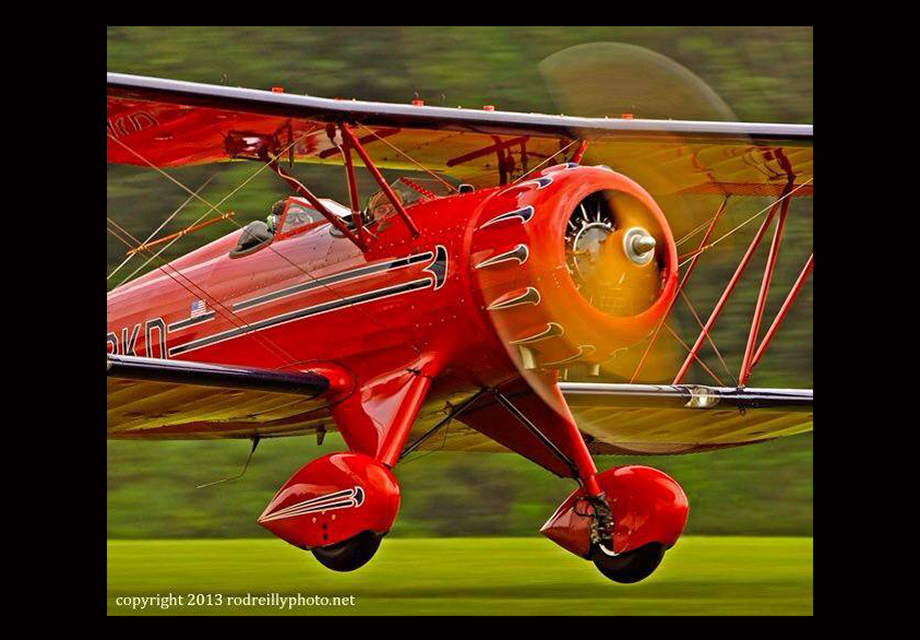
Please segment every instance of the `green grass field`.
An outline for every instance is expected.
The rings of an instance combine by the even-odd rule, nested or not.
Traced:
[[[351,574],[337,574],[322,567],[310,555],[277,540],[205,540],[107,541],[107,605],[109,614],[314,615],[385,615],[389,614],[516,615],[813,615],[813,538],[684,537],[666,556],[661,568],[642,584],[618,585],[605,580],[590,563],[576,558],[543,538],[386,539],[371,563]],[[298,606],[289,611],[267,606],[226,605],[227,597],[251,595],[355,596],[353,606]],[[210,594],[213,603],[219,593],[224,605],[136,609],[115,604],[118,597],[169,595]]]

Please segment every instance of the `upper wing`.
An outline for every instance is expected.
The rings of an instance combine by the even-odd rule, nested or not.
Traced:
[[[107,355],[107,430],[109,438],[217,438],[283,435],[303,431],[326,404],[323,395],[330,384],[326,378],[314,372],[296,373],[130,356]]]
[[[635,179],[656,196],[677,193],[776,195],[792,179],[800,187],[794,195],[810,195],[813,187],[812,125],[590,118],[340,100],[111,73],[107,73],[107,162],[164,167],[227,161],[249,155],[255,147],[264,145],[292,161],[339,164],[342,160],[336,142],[340,140],[328,125],[350,122],[375,164],[382,168],[418,170],[413,161],[458,180],[482,186],[498,183],[500,157],[507,175],[520,176],[556,154],[555,165],[571,157],[577,140],[588,140],[587,161],[605,164]]]

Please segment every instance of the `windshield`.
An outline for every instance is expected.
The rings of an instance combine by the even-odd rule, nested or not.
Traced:
[[[325,221],[324,216],[303,200],[292,198],[288,205],[281,228],[279,233],[283,235],[291,232],[303,226]],[[319,201],[334,215],[344,218],[351,215],[351,211],[346,207],[330,199],[320,199]]]

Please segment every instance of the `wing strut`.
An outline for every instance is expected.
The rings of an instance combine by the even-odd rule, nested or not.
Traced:
[[[262,161],[267,163],[272,170],[295,190],[299,195],[305,199],[344,236],[352,242],[363,252],[367,249],[365,242],[349,230],[339,217],[328,210],[314,195],[311,191],[295,178],[283,170],[278,164],[277,159],[273,159],[268,153],[263,151],[261,155]]]
[[[787,196],[791,193],[793,183],[790,179],[781,197],[774,202],[738,265],[735,271],[696,340],[688,356],[680,368],[672,383],[676,385],[681,382],[694,359],[740,279],[780,207],[785,211],[789,201]]]
[[[426,441],[444,426],[457,417],[483,395],[487,392],[484,388],[479,391],[456,408],[452,410],[449,414],[411,444],[406,446],[400,454],[398,460],[401,460]]]
[[[588,141],[586,139],[582,139],[579,144],[574,153],[570,162],[581,163],[583,157],[588,145]]]
[[[758,363],[773,336],[785,317],[802,286],[813,268],[813,253],[812,253],[802,270],[768,330],[754,356],[750,366],[752,368]]]
[[[339,126],[347,146],[354,148],[362,160],[368,170],[377,182],[411,234],[415,238],[419,237],[419,232],[416,226],[396,196],[359,141],[354,135],[347,124],[343,123]]]
[[[568,456],[530,420],[505,396],[501,392],[496,389],[493,394],[498,402],[545,447],[561,462],[568,467],[573,477],[582,485],[582,475],[576,463]]]
[[[751,373],[753,356],[762,319],[767,297],[772,279],[788,212],[789,198],[783,201],[777,221],[764,270],[762,281],[755,308],[747,344],[745,350],[738,379],[738,386],[743,387]]]

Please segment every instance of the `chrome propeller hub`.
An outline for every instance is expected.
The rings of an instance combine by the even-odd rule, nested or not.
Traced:
[[[632,227],[625,232],[623,238],[623,250],[629,260],[638,265],[644,265],[650,263],[654,256],[654,251],[656,244],[655,238],[649,234],[646,230],[640,227]]]

